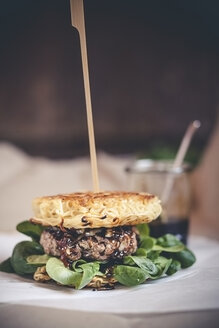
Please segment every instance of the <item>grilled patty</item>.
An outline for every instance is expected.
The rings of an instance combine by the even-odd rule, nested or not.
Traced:
[[[56,227],[50,227],[45,229],[41,235],[40,243],[43,247],[46,254],[56,256],[61,258],[65,265],[68,265],[74,261],[81,259],[100,260],[120,259],[127,255],[135,253],[137,249],[138,238],[135,227],[129,226],[123,226],[121,227],[94,229],[66,229],[62,230]]]

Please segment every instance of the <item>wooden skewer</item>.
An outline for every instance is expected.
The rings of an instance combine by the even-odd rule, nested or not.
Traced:
[[[84,83],[85,93],[86,106],[87,116],[88,131],[91,163],[92,176],[93,180],[93,188],[94,192],[99,192],[99,182],[98,175],[97,160],[95,142],[94,131],[93,120],[91,100],[90,85],[89,76],[88,61],[87,52],[86,37],[85,26],[84,13],[83,0],[70,0],[71,10],[71,16],[72,26],[76,28],[79,33],[81,52]]]

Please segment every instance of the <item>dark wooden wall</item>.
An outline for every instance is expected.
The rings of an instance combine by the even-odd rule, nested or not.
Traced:
[[[86,22],[91,84],[97,148],[116,153],[147,149],[154,142],[178,143],[188,123],[197,118],[203,122],[202,128],[196,138],[196,142],[199,147],[205,144],[209,137],[215,122],[218,102],[219,70],[219,38],[218,1],[185,1],[109,0],[85,0]],[[69,0],[40,0],[36,1],[20,0],[0,1],[1,28],[0,33],[0,140],[8,140],[20,146],[33,155],[42,155],[52,157],[68,157],[88,153],[87,130],[79,42],[77,33],[71,26],[70,19]]]

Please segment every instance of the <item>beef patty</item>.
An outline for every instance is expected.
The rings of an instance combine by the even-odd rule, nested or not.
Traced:
[[[64,231],[59,228],[53,227],[46,228],[41,235],[40,243],[43,247],[46,254],[60,257],[66,266],[67,265],[79,259],[100,260],[120,259],[127,255],[135,253],[137,249],[138,236],[136,228],[131,226],[124,226],[120,227],[107,228],[95,229],[64,229]]]

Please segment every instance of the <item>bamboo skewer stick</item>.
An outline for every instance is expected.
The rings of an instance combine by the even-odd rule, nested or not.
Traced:
[[[179,148],[173,164],[172,169],[175,169],[181,166],[185,157],[186,153],[191,142],[193,136],[195,132],[201,125],[200,121],[196,120],[189,125],[183,138]],[[175,175],[171,174],[167,176],[167,178],[162,195],[161,196],[161,200],[164,207],[164,211],[162,217],[163,221],[165,221],[166,214],[165,211],[173,185],[174,181],[174,176]]]
[[[84,83],[86,104],[87,118],[88,129],[89,143],[90,151],[91,165],[93,184],[93,188],[94,192],[99,192],[99,180],[98,175],[97,160],[95,142],[94,131],[93,120],[92,109],[91,98],[90,85],[89,76],[88,61],[87,52],[86,37],[85,26],[84,13],[83,0],[70,0],[71,10],[71,18],[72,26],[76,28],[79,33],[81,52]]]

